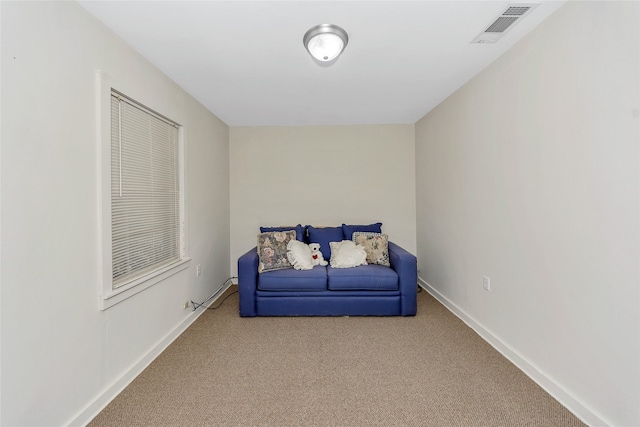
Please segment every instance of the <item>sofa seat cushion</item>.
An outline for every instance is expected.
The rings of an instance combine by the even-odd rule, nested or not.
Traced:
[[[310,270],[296,270],[292,268],[272,271],[261,273],[258,277],[258,289],[265,291],[323,291],[327,289],[327,278],[326,267],[322,266],[315,266]]]
[[[379,265],[365,265],[351,268],[337,268],[327,267],[328,290],[398,290],[398,275],[394,270],[388,267]]]

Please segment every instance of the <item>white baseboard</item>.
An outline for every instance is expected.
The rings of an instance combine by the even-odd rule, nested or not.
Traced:
[[[189,315],[175,328],[171,331],[131,367],[132,368],[111,384],[108,388],[67,424],[69,426],[85,426],[94,418],[119,394],[145,369],[179,336],[205,312],[206,308],[204,310],[194,311]],[[231,281],[227,281],[211,298],[205,307],[209,307],[232,285]]]
[[[510,347],[463,310],[422,279],[418,278],[419,285],[483,338],[487,342],[560,403],[586,424],[590,426],[607,426],[610,424],[606,422],[592,410],[580,402],[568,392],[538,369],[530,362]]]

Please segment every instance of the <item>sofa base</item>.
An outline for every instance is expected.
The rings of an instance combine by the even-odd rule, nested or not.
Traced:
[[[273,296],[275,297],[256,297],[256,316],[398,316],[402,315],[401,310],[401,296],[305,296],[301,298],[283,297]]]

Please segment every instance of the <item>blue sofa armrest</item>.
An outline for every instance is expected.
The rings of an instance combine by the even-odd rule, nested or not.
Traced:
[[[239,306],[240,316],[245,317],[255,317],[257,313],[256,310],[256,296],[258,273],[258,267],[259,259],[256,246],[243,255],[238,260],[238,282]]]
[[[388,247],[391,267],[398,274],[399,280],[399,288],[401,295],[401,315],[406,316],[412,316],[416,314],[417,308],[417,258],[406,250],[396,244],[389,242]]]

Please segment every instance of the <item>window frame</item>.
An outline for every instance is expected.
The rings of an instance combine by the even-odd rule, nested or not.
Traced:
[[[116,288],[113,287],[112,268],[112,243],[111,168],[111,97],[113,91],[139,104],[153,113],[162,117],[155,108],[150,108],[146,97],[134,88],[129,87],[121,82],[117,82],[109,74],[97,70],[98,112],[98,151],[97,169],[98,177],[98,210],[99,292],[99,305],[101,310],[105,310],[124,300],[145,290],[188,268],[190,261],[188,254],[187,229],[185,209],[184,129],[178,120],[168,119],[178,125],[178,168],[180,215],[179,226],[180,230],[180,259],[172,264],[161,267]]]

